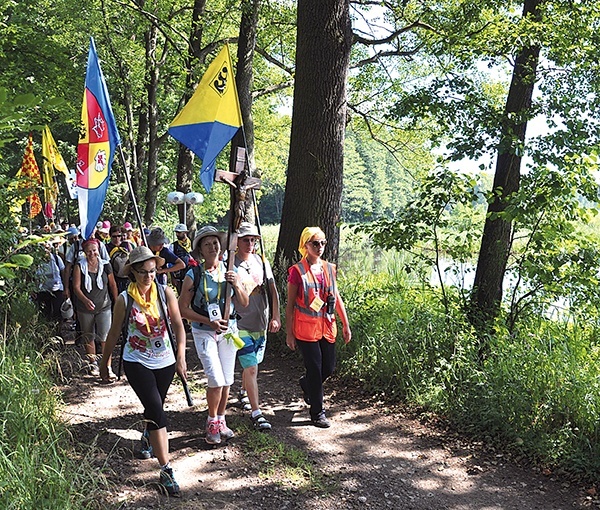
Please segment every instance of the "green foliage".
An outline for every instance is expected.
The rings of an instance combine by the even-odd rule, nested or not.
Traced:
[[[13,307],[13,299],[19,299],[20,295],[27,294],[34,289],[35,280],[28,269],[34,267],[34,255],[43,238],[38,236],[24,236],[20,231],[18,222],[11,208],[14,203],[21,198],[22,194],[13,186],[9,186],[10,179],[0,177],[0,299],[0,314],[8,313]]]
[[[524,316],[515,330],[510,332],[499,323],[493,336],[489,337],[490,354],[482,365],[477,355],[478,337],[465,320],[457,299],[451,299],[449,310],[440,306],[437,298],[429,289],[417,287],[405,277],[390,277],[387,272],[358,276],[344,272],[340,285],[353,331],[353,342],[339,349],[341,375],[360,380],[369,391],[407,402],[442,415],[463,431],[489,441],[500,441],[507,448],[526,454],[552,466],[558,466],[595,477],[600,471],[600,428],[600,349],[598,320],[588,320],[598,316],[598,308],[580,320],[575,314],[553,321],[537,313]]]
[[[343,373],[354,374],[369,390],[383,393],[389,397],[405,399],[413,402],[434,404],[427,399],[442,391],[452,391],[452,387],[459,376],[466,377],[467,373],[457,374],[461,361],[473,355],[470,345],[470,330],[457,314],[455,318],[445,315],[433,295],[425,289],[406,285],[408,277],[390,279],[384,271],[359,278],[345,274],[341,291],[350,317],[353,331],[353,341],[343,350],[341,366]]]
[[[46,351],[46,346],[42,345],[43,325],[32,319],[36,314],[27,306],[23,306],[23,327],[17,323],[8,330],[4,330],[0,338],[0,467],[0,506],[7,509],[30,510],[45,508],[69,509],[94,508],[94,499],[89,495],[96,491],[102,482],[102,478],[82,455],[72,449],[69,431],[59,418],[60,400],[50,376],[49,366],[54,361],[52,356],[44,359],[39,351]]]
[[[427,175],[415,189],[414,196],[408,199],[406,204],[396,208],[395,214],[388,218],[382,218],[369,224],[355,225],[355,231],[366,233],[371,239],[375,247],[387,250],[391,249],[410,253],[412,262],[405,268],[413,274],[421,274],[421,280],[428,283],[431,277],[430,273],[432,266],[437,273],[438,281],[445,282],[445,269],[442,259],[450,261],[449,271],[460,272],[460,265],[471,263],[475,255],[483,213],[483,208],[479,205],[482,200],[481,183],[475,178],[464,173],[453,172],[446,168],[440,167]],[[446,292],[445,286],[442,282],[441,289],[443,300],[446,306],[451,298]],[[467,296],[462,296],[465,302]]]
[[[305,451],[292,447],[269,434],[247,430],[247,456],[252,458],[253,463],[260,466],[259,476],[284,486],[292,485],[296,489],[305,491],[312,490],[323,490],[325,483],[322,474],[316,470]]]

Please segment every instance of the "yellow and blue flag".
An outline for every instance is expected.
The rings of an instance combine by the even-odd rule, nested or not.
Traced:
[[[192,97],[171,123],[168,130],[169,134],[189,149],[202,160],[199,177],[207,192],[210,192],[215,176],[215,166],[216,158],[242,125],[242,118],[229,49],[227,43],[208,68],[196,89]]]
[[[77,161],[76,178],[82,236],[86,239],[89,238],[101,214],[110,178],[111,168],[116,147],[120,144],[120,138],[111,106],[107,88],[99,63],[93,38],[90,38],[90,42],[85,83],[79,141],[77,151]]]

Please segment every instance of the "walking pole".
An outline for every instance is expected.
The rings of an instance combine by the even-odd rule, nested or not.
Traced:
[[[134,208],[135,215],[139,226],[140,232],[144,245],[147,246],[147,242],[143,227],[141,216],[135,195],[132,187],[130,175],[126,164],[121,144],[118,145],[118,146],[121,163],[124,169],[127,185]],[[178,374],[180,378],[188,405],[193,407],[193,403],[186,379],[182,375]],[[171,342],[174,353],[176,353],[176,339],[173,334],[171,337]],[[171,330],[166,308],[163,312],[168,329]],[[159,301],[161,301],[161,307],[162,305],[162,301],[159,296]],[[122,355],[119,362],[122,363]]]

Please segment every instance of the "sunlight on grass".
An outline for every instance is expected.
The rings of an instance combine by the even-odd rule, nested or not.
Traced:
[[[283,487],[291,487],[301,490],[317,490],[321,491],[330,490],[325,482],[322,474],[317,470],[304,451],[283,442],[273,435],[252,430],[248,427],[242,427],[243,433],[247,435],[247,448],[246,455],[255,459],[260,467],[258,475],[262,478],[266,478]]]

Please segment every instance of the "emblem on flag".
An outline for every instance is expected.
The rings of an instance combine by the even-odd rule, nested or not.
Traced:
[[[168,130],[169,134],[189,149],[202,160],[199,177],[207,192],[211,189],[215,176],[215,168],[216,158],[234,136],[242,125],[242,117],[233,73],[229,48],[226,44],[219,54],[208,68],[190,100],[173,120]]]
[[[77,150],[77,168],[76,177],[82,235],[87,239],[91,234],[102,212],[110,177],[110,173],[116,147],[120,144],[120,139],[110,102],[108,92],[98,59],[93,38],[91,38],[89,51],[82,111],[79,142]]]

